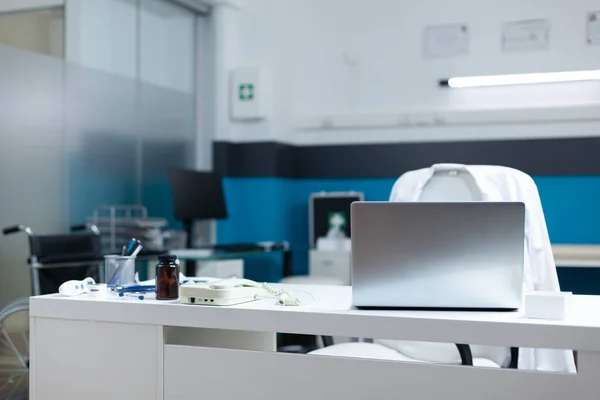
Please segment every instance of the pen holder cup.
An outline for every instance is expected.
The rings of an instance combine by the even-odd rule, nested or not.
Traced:
[[[135,284],[135,256],[106,255],[105,258],[105,278],[108,287],[119,286],[125,286]]]

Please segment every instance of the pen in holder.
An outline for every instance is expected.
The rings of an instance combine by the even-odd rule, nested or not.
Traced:
[[[107,286],[111,287],[114,286],[125,286],[135,284],[135,256],[107,255],[105,258],[105,274]]]

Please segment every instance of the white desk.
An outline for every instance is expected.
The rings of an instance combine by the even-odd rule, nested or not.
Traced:
[[[441,399],[490,400],[503,399],[596,399],[600,390],[600,297],[575,296],[573,313],[567,321],[548,322],[523,319],[519,313],[388,311],[363,311],[350,309],[351,287],[301,286],[316,296],[317,302],[311,307],[283,308],[268,300],[225,308],[161,303],[156,301],[114,300],[97,300],[86,298],[62,298],[55,295],[31,298],[31,398],[35,400],[106,399],[242,399],[246,400],[261,399]],[[577,374],[567,374],[397,362],[275,353],[275,332],[433,341],[441,342],[571,349],[579,350],[579,370]]]

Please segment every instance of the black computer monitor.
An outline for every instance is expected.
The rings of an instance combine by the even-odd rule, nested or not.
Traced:
[[[223,190],[222,178],[219,174],[212,172],[206,172],[187,170],[170,170],[170,179],[174,204],[174,209],[175,217],[180,220],[186,222],[191,222],[197,220],[224,219],[227,218],[227,213]]]
[[[170,170],[170,179],[174,205],[174,209],[175,217],[183,222],[184,229],[187,234],[187,248],[192,247],[193,241],[193,222],[199,220],[223,219],[227,218],[227,213],[223,190],[222,177],[218,174],[211,172],[206,172],[187,170]],[[190,260],[186,262],[185,273],[188,276],[194,276],[196,272],[196,262]]]

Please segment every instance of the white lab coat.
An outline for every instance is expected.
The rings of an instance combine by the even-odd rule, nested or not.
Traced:
[[[431,167],[405,173],[397,180],[392,189],[390,202],[418,201],[426,185],[436,171],[452,169],[463,170],[471,175],[481,193],[481,201],[513,201],[524,202],[526,209],[524,273],[524,281],[523,286],[524,292],[533,291],[560,291],[558,279],[550,242],[538,190],[532,178],[523,172],[508,167],[490,166],[468,166],[460,164],[438,164]],[[548,371],[576,372],[572,351],[520,348],[518,368]]]

